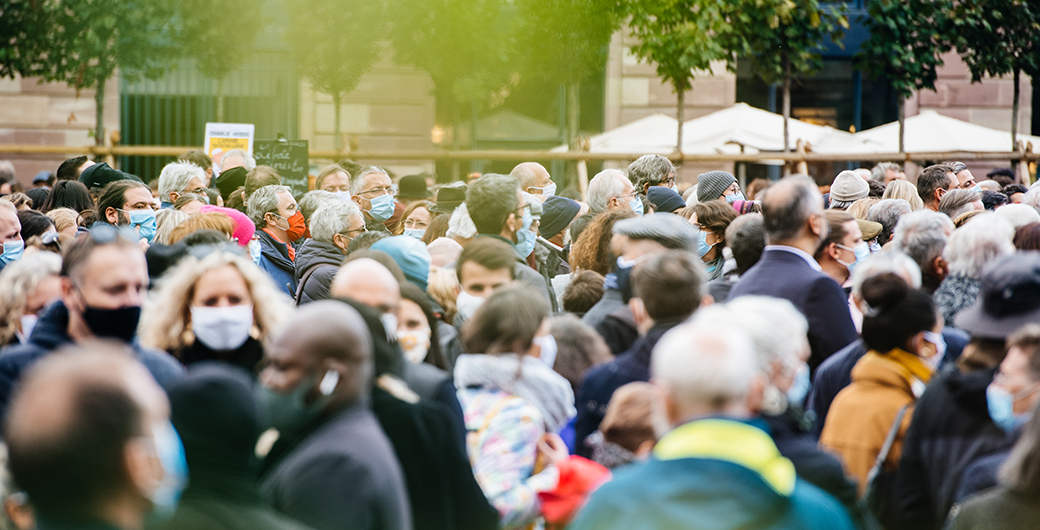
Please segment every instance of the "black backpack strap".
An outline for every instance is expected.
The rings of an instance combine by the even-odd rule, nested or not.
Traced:
[[[333,266],[326,263],[319,263],[310,267],[305,271],[298,284],[295,294],[294,299],[296,306],[300,305],[301,300],[305,285],[309,278],[320,268],[324,266]]]

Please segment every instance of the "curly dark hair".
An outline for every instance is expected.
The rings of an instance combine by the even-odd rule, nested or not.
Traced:
[[[577,241],[572,244],[569,262],[573,270],[591,270],[604,276],[613,271],[616,258],[610,250],[610,242],[613,235],[613,227],[615,223],[621,220],[635,217],[635,213],[627,210],[608,210],[597,215],[582,232]]]

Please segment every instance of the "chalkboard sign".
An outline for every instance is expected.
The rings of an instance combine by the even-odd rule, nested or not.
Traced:
[[[287,141],[269,140],[255,140],[254,145],[254,157],[258,165],[267,165],[272,167],[282,176],[282,184],[291,188],[297,197],[307,192],[309,163],[307,140],[291,140]]]

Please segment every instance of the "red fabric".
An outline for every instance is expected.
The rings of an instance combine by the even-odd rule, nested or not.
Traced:
[[[571,456],[566,460],[557,464],[560,476],[557,485],[553,490],[539,493],[542,514],[548,523],[560,525],[567,525],[577,512],[585,503],[590,494],[602,484],[611,479],[611,473],[607,468],[597,463],[579,456]]]
[[[393,233],[402,219],[406,207],[401,203],[397,201],[394,201],[394,212],[391,217],[384,222],[384,226]]]

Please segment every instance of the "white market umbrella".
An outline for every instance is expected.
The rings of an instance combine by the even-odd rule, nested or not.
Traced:
[[[696,154],[779,152],[783,151],[783,116],[750,106],[745,103],[737,103],[733,106],[684,122],[683,153]],[[851,138],[851,134],[826,126],[816,125],[791,118],[788,125],[790,150],[795,151],[799,139],[813,146],[829,138],[844,139]]]
[[[589,152],[596,153],[635,153],[669,155],[676,150],[678,121],[674,118],[661,114],[654,114],[589,138],[590,145]],[[551,149],[552,152],[568,152],[568,147],[564,145]]]
[[[907,153],[979,152],[1011,152],[1011,136],[1009,132],[989,128],[942,115],[933,110],[923,110],[918,114],[905,119],[904,148]],[[859,132],[848,138],[833,137],[813,147],[813,151],[819,153],[847,153],[851,154],[898,153],[899,122],[893,122]],[[1020,134],[1018,140],[1032,143],[1035,149],[1040,147],[1040,137]]]

